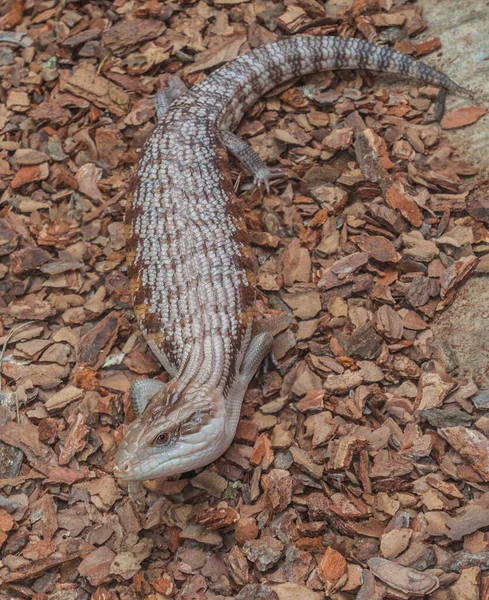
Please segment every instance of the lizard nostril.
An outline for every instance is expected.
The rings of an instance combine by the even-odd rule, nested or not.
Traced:
[[[123,469],[125,472],[129,471],[130,467],[130,466],[129,462],[127,462],[123,465]]]

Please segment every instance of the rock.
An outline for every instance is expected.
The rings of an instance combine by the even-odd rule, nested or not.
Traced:
[[[318,573],[320,578],[325,584],[325,589],[327,594],[334,590],[341,577],[344,575],[347,565],[346,561],[342,554],[330,547],[328,547],[321,560],[318,566]]]
[[[235,597],[235,600],[279,600],[279,596],[270,586],[262,584],[246,584]]]
[[[330,375],[326,380],[324,384],[324,388],[328,393],[335,394],[343,394],[360,385],[363,381],[363,373],[360,369],[359,371],[347,371],[340,375]]]
[[[292,500],[293,480],[289,472],[284,470],[276,468],[269,472],[269,477],[265,494],[265,506],[271,507],[275,514],[280,513],[285,510]]]
[[[339,129],[334,129],[331,134],[327,135],[322,141],[322,145],[326,148],[332,151],[343,150],[348,149],[350,145],[353,138],[353,130],[347,127]]]
[[[309,251],[304,247],[302,247],[298,238],[294,238],[290,244],[287,247],[282,257],[282,268],[284,284],[287,286],[292,286],[295,282],[309,283],[311,276],[311,259]]]
[[[368,560],[368,565],[376,577],[396,590],[403,592],[409,596],[423,596],[432,592],[439,587],[439,580],[435,576],[402,566],[388,560],[378,557],[373,557]]]
[[[357,362],[358,367],[360,368],[363,375],[363,381],[366,383],[374,383],[384,380],[384,375],[382,369],[376,365],[376,363],[369,361],[364,361],[362,360]]]
[[[277,594],[279,600],[321,600],[324,598],[324,594],[315,592],[305,586],[292,583],[284,583],[271,586],[272,590]]]
[[[17,189],[27,184],[47,179],[49,175],[49,168],[48,163],[41,163],[38,165],[23,166],[15,175],[10,184],[13,189]]]
[[[471,399],[472,402],[477,409],[484,409],[488,407],[489,403],[489,390],[481,390],[474,395]]]
[[[338,214],[344,207],[348,198],[348,193],[343,188],[326,184],[322,184],[312,189],[311,194],[314,199],[320,203],[321,207],[325,209],[330,214]]]
[[[255,564],[256,568],[260,571],[266,571],[275,565],[281,558],[285,547],[283,543],[274,538],[264,538],[257,540],[251,540],[246,542],[243,547],[243,552],[248,559]]]
[[[325,222],[323,226],[322,238],[320,244],[316,248],[316,252],[324,256],[329,256],[336,253],[339,247],[340,239],[340,232],[336,225],[336,220],[333,216]]]
[[[435,372],[425,373],[420,376],[418,387],[418,393],[416,399],[415,406],[416,410],[423,410],[437,408],[442,405],[443,401],[450,391],[455,388],[456,382],[446,375],[442,376]]]
[[[241,545],[248,541],[258,538],[259,530],[255,519],[251,517],[245,517],[240,519],[236,525],[235,530],[235,538],[237,542]]]
[[[212,496],[219,498],[226,489],[227,487],[227,480],[211,470],[204,470],[191,480],[192,485],[207,492]]]
[[[151,584],[156,591],[161,594],[165,596],[173,596],[175,588],[175,584],[169,574],[163,572],[163,575],[158,578],[153,580]]]
[[[438,432],[450,445],[455,450],[480,474],[484,481],[489,482],[489,440],[483,433],[463,427],[457,427],[441,428]]]
[[[91,585],[96,586],[100,585],[110,575],[110,566],[117,555],[109,548],[103,545],[102,547],[98,548],[85,557],[79,565],[78,570],[81,575],[87,578]]]
[[[327,290],[344,285],[355,280],[355,272],[369,261],[369,254],[366,252],[357,252],[338,260],[330,268],[325,271],[317,285],[317,288]]]
[[[389,559],[395,558],[403,552],[405,551],[409,544],[413,531],[410,529],[405,528],[401,529],[393,529],[381,536],[380,549],[383,557]]]
[[[403,323],[401,318],[397,312],[391,307],[385,304],[378,309],[376,316],[376,330],[390,340],[398,340],[402,338],[403,332]]]
[[[323,476],[324,466],[314,463],[310,455],[304,450],[298,447],[292,446],[290,449],[294,462],[299,468],[307,473],[316,479],[319,479]]]
[[[321,390],[323,386],[321,378],[308,367],[307,363],[303,360],[298,366],[295,372],[295,380],[291,389],[292,393],[297,396],[302,396],[309,392]]]
[[[258,425],[254,422],[248,419],[241,419],[238,424],[235,436],[235,440],[248,443],[254,443],[258,435]]]
[[[369,253],[369,254],[373,259],[383,263],[388,262],[396,263],[399,259],[399,257],[393,243],[383,236],[373,236],[365,234],[353,238],[353,240],[358,246],[362,250]]]
[[[279,361],[286,356],[289,351],[296,347],[297,342],[293,333],[289,328],[286,331],[274,337],[273,354],[275,359]],[[306,321],[309,323],[311,321]]]
[[[315,291],[309,291],[305,292],[301,292],[282,295],[283,300],[293,311],[295,316],[301,319],[310,319],[316,316],[321,309],[321,303],[320,294]]]
[[[468,244],[472,244],[474,241],[474,237],[473,233],[472,228],[458,225],[437,239],[437,244],[440,245],[445,244],[457,248],[459,248]]]
[[[471,107],[463,107],[447,113],[444,116],[441,121],[441,127],[444,129],[451,129],[463,127],[474,123],[487,113],[487,109],[481,106],[473,106]]]
[[[341,333],[337,335],[337,338],[347,356],[357,357],[368,360],[375,358],[380,353],[383,341],[381,337],[376,333],[374,327],[368,323],[356,329],[351,335]]]
[[[479,567],[475,566],[466,568],[461,571],[460,576],[456,583],[449,589],[450,598],[457,600],[480,600],[481,570]]]
[[[37,165],[43,162],[49,161],[49,156],[46,154],[44,152],[32,149],[24,149],[18,148],[13,156],[11,163],[21,165]]]
[[[421,233],[415,231],[409,232],[401,234],[401,240],[405,248],[403,252],[403,256],[406,256],[416,261],[423,262],[429,262],[439,255],[439,251],[435,242],[424,239]]]
[[[422,420],[427,422],[434,427],[443,427],[470,426],[475,419],[465,412],[460,410],[446,410],[434,408],[417,412]]]

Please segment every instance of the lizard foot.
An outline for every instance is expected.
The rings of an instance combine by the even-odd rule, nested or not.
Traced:
[[[254,175],[254,179],[253,181],[256,186],[259,187],[263,185],[268,193],[270,193],[270,181],[283,177],[287,176],[287,174],[279,168],[275,168],[263,167],[257,171]]]
[[[279,369],[279,363],[276,358],[272,351],[264,359],[259,370],[260,372],[259,374],[263,376],[271,372],[275,369]]]

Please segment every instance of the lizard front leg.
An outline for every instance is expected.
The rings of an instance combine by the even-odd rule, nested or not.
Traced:
[[[267,331],[263,331],[263,332],[256,334],[251,340],[248,348],[244,357],[240,368],[239,375],[243,383],[246,387],[248,386],[263,360],[271,353],[274,339],[272,334]]]
[[[177,99],[188,91],[188,89],[183,81],[177,76],[170,76],[167,81],[167,87],[163,90],[157,93],[155,97],[155,103],[157,119],[160,120],[165,116],[172,103]]]
[[[151,398],[164,387],[164,383],[158,380],[145,378],[138,379],[133,382],[130,387],[130,399],[133,410],[136,417],[140,417],[143,413]]]
[[[248,387],[251,381],[263,360],[272,351],[273,341],[273,336],[270,332],[264,331],[253,336],[249,343],[240,367],[228,392],[226,398],[226,404],[228,408],[228,413],[226,421],[226,440],[223,444],[226,448],[232,442],[238,423],[240,415],[242,402]]]

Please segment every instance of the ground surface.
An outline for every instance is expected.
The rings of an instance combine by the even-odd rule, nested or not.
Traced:
[[[443,68],[450,76],[463,79],[465,85],[476,92],[478,98],[483,102],[489,97],[489,37],[485,33],[489,27],[489,8],[486,1],[467,2],[447,0],[442,10],[430,1],[422,2],[423,13],[429,24],[428,35],[438,35],[444,44],[442,57],[431,56],[426,59],[429,64]],[[468,281],[451,308],[434,323],[435,345],[443,351],[445,356],[449,353],[455,363],[465,374],[473,377],[481,388],[489,388],[489,330],[487,326],[487,308],[489,304],[489,279],[485,277],[481,279],[473,278]],[[477,127],[464,128],[453,132],[450,137],[459,154],[463,154],[480,167],[479,182],[488,177],[489,171],[489,118],[486,114],[480,121]],[[462,99],[452,99],[452,106],[461,105]]]
[[[483,103],[489,98],[489,37],[485,34],[489,29],[489,6],[485,0],[444,0],[443,5],[427,0],[421,0],[420,5],[423,9],[423,14],[429,25],[427,32],[422,34],[421,38],[440,37],[443,45],[443,52],[438,56],[434,54],[425,58],[428,64],[442,68],[448,75],[459,80],[463,80],[463,84],[474,91],[478,99]],[[479,165],[481,173],[486,176],[489,174],[489,154],[487,150],[489,143],[489,118],[486,114],[480,121],[477,127],[465,128],[452,132],[450,138],[456,147],[458,152],[468,156],[473,163]],[[465,99],[455,98],[450,101],[450,106],[461,106]]]
[[[412,598],[479,600],[489,595],[489,432],[485,328],[489,263],[489,195],[484,184],[487,117],[481,101],[487,81],[486,5],[446,1],[421,5],[381,0],[256,2],[69,2],[21,0],[0,7],[0,342],[9,341],[3,366],[0,414],[0,597],[39,600],[132,600],[137,598],[191,600],[294,600]],[[254,189],[237,163],[231,163],[259,267],[257,312],[265,318],[283,314],[274,349],[280,367],[257,378],[247,393],[235,442],[222,458],[202,471],[129,490],[112,476],[112,458],[131,414],[128,399],[129,383],[141,375],[167,378],[141,338],[130,305],[124,255],[123,217],[128,184],[142,145],[154,126],[153,94],[175,72],[193,86],[211,70],[249,48],[300,31],[315,34],[354,35],[385,42],[443,68],[460,83],[478,91],[476,98],[451,98],[442,125],[429,122],[437,89],[355,73],[323,74],[283,89],[254,106],[239,129],[268,163],[287,170],[289,178],[275,182],[270,195]],[[8,333],[23,323],[26,328],[7,341]]]

